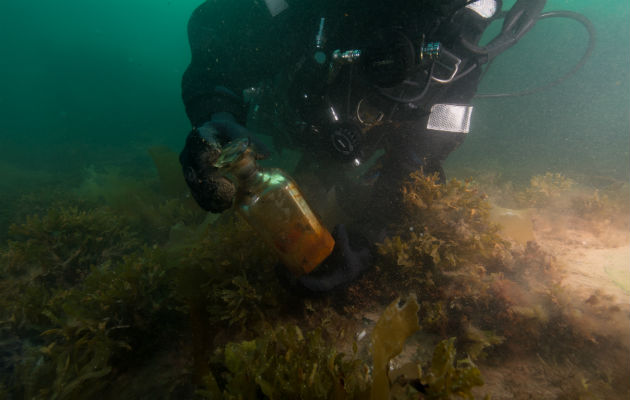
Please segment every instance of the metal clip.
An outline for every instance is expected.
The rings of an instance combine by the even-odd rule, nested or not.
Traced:
[[[342,51],[338,49],[333,52],[332,57],[332,62],[340,64],[350,64],[356,61],[360,58],[361,54],[361,50],[352,50]]]
[[[458,72],[462,60],[444,48],[442,48],[439,54],[439,58],[435,60],[436,63],[443,67],[447,69],[452,69],[452,73],[447,79],[443,79],[432,76],[431,79],[436,82],[443,84],[448,84],[454,79]],[[443,62],[446,57],[452,61],[453,61],[452,65],[448,65]]]

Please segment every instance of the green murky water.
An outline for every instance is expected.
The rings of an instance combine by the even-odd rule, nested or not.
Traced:
[[[242,390],[246,398],[307,398],[368,398],[372,376],[371,346],[371,333],[385,307],[397,297],[418,296],[420,332],[403,335],[404,351],[389,362],[392,398],[413,398],[420,392],[432,398],[452,398],[457,393],[491,394],[493,398],[628,398],[628,339],[627,274],[602,259],[602,276],[609,275],[622,294],[563,286],[561,275],[572,268],[555,261],[570,251],[626,247],[630,167],[630,6],[627,1],[548,0],[546,9],[578,11],[592,21],[597,32],[596,46],[584,67],[560,85],[529,96],[500,99],[477,98],[470,134],[445,163],[447,176],[477,181],[500,207],[531,209],[536,244],[503,243],[489,225],[485,200],[463,182],[442,189],[417,181],[413,193],[438,195],[447,203],[414,209],[409,218],[413,234],[384,243],[378,257],[379,268],[339,293],[307,300],[287,289],[274,270],[275,257],[242,223],[205,216],[183,192],[176,157],[190,128],[181,100],[181,77],[190,60],[186,29],[188,18],[201,1],[146,0],[126,1],[65,0],[60,2],[3,0],[0,7],[0,398],[213,398]],[[588,37],[583,27],[571,19],[542,19],[523,40],[496,60],[480,85],[479,93],[511,92],[543,85],[573,68],[586,49]],[[278,162],[293,165],[297,154],[286,151]],[[459,392],[450,384],[456,376],[463,382]],[[486,386],[476,386],[479,370]]]

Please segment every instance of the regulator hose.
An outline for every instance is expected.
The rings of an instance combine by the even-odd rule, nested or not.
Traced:
[[[475,96],[475,98],[493,98],[516,97],[534,94],[551,88],[556,86],[575,74],[578,70],[582,68],[592,53],[595,46],[596,38],[596,32],[594,27],[590,20],[583,15],[572,11],[566,11],[561,10],[542,13],[538,19],[557,18],[563,18],[572,19],[582,24],[585,28],[589,36],[587,47],[584,53],[580,59],[571,70],[558,78],[544,85],[516,92],[501,93],[481,94]],[[492,62],[491,60],[484,70],[483,75],[486,73]]]

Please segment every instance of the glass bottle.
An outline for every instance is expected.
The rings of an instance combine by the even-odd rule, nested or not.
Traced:
[[[308,205],[296,184],[284,171],[276,168],[262,169],[256,164],[255,155],[250,147],[248,139],[238,139],[225,147],[215,165],[229,174],[237,188],[235,203],[236,211],[277,251],[283,264],[296,276],[309,273],[331,253],[335,243],[333,238]]]

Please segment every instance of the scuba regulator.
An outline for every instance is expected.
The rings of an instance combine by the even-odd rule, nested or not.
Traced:
[[[310,53],[300,60],[292,77],[293,84],[289,95],[302,120],[301,137],[305,137],[311,148],[318,148],[338,159],[352,162],[356,167],[364,161],[367,133],[374,127],[386,121],[393,109],[401,104],[408,106],[420,101],[427,92],[431,80],[440,84],[447,84],[456,76],[461,60],[443,47],[440,42],[427,40],[424,34],[410,34],[401,28],[389,28],[377,29],[361,41],[366,44],[355,48],[326,51],[327,19],[320,17]],[[436,68],[446,71],[440,74],[435,73]],[[403,92],[412,93],[404,97]]]
[[[352,162],[355,166],[360,165],[364,156],[362,149],[366,132],[390,117],[397,108],[420,109],[431,85],[445,85],[460,79],[485,64],[489,65],[495,57],[514,45],[541,19],[555,17],[571,18],[581,23],[590,34],[587,50],[579,62],[570,72],[542,87],[515,93],[478,96],[483,97],[503,97],[534,93],[562,82],[582,66],[590,54],[594,45],[594,28],[586,18],[576,13],[566,11],[542,12],[547,0],[518,0],[509,11],[501,11],[501,0],[456,0],[449,3],[440,1],[429,7],[433,17],[431,23],[413,31],[400,27],[374,30],[359,48],[326,50],[327,19],[323,17],[319,19],[310,55],[305,56],[297,65],[290,96],[302,119],[302,129],[312,141],[339,159]],[[456,15],[464,8],[486,28],[492,20],[503,19],[503,26],[499,34],[482,47],[476,44],[481,35],[472,34],[468,37],[461,33],[449,37]],[[434,40],[444,37],[445,41]]]

